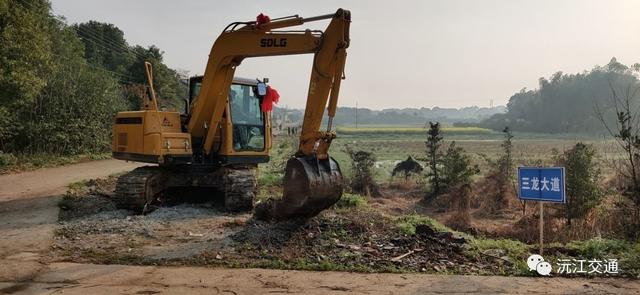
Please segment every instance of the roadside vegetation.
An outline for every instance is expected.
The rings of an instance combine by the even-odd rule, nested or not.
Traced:
[[[137,109],[144,94],[144,83],[143,64],[145,60],[154,63],[155,82],[163,108],[178,108],[182,106],[181,100],[185,95],[186,87],[179,82],[180,74],[163,64],[162,51],[153,45],[147,48],[129,45],[124,38],[124,33],[114,25],[92,21],[71,25],[53,13],[48,0],[2,0],[0,4],[0,63],[0,173],[71,163],[102,154],[110,151],[111,129],[114,115],[119,111]]]

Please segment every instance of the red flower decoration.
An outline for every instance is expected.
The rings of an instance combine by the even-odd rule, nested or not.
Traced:
[[[270,22],[270,17],[262,13],[257,16],[256,21],[257,26],[259,26],[266,23]]]
[[[273,108],[273,104],[277,104],[279,100],[280,96],[278,92],[270,86],[267,86],[267,90],[266,94],[263,99],[262,106],[262,111],[265,112],[271,112]]]

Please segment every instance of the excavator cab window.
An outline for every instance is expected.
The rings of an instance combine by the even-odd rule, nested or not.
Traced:
[[[255,86],[237,84],[233,84],[229,92],[229,101],[231,112],[231,119],[233,126],[233,147],[235,151],[263,151],[265,148],[265,138],[264,115],[261,109],[261,98],[257,94],[257,90]]]
[[[189,83],[189,103],[192,104],[194,100],[198,95],[200,92],[200,90],[202,83],[203,76],[195,76],[190,78]]]

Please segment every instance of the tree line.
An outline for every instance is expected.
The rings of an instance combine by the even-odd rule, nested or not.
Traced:
[[[144,94],[144,61],[151,61],[154,65],[155,82],[163,107],[178,108],[186,93],[186,86],[181,83],[178,73],[163,63],[163,52],[157,47],[130,46],[124,38],[124,33],[114,25],[92,21],[85,23],[70,25],[52,13],[50,1],[45,0],[0,0],[0,83],[0,162],[11,162],[14,154],[48,153],[66,155],[109,151],[113,116],[119,111],[137,109]]]
[[[549,78],[539,78],[539,89],[529,90],[525,88],[511,96],[507,105],[507,112],[503,114],[497,114],[484,121],[479,125],[496,130],[500,130],[508,125],[515,131],[549,133],[579,133],[600,134],[606,131],[597,114],[602,114],[606,122],[613,124],[616,120],[616,112],[612,97],[612,89],[627,95],[637,95],[634,90],[640,87],[637,75],[640,68],[640,64],[626,66],[612,58],[606,66],[597,66],[590,70],[575,74],[555,73]]]

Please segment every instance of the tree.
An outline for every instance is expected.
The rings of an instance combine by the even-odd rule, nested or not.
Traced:
[[[351,159],[352,169],[352,173],[351,186],[354,191],[362,193],[368,196],[380,196],[381,194],[379,188],[373,178],[373,170],[376,160],[375,156],[372,153],[364,151],[355,151],[348,147],[347,148],[347,153]]]
[[[21,127],[16,111],[32,107],[38,95],[47,83],[45,74],[53,72],[51,35],[49,30],[52,20],[48,17],[49,3],[45,1],[35,1],[25,2],[14,0],[1,0],[0,6],[0,150],[6,150],[11,148],[11,138],[15,138]]]
[[[501,145],[502,149],[502,155],[496,160],[487,159],[491,168],[484,178],[480,186],[481,190],[480,195],[484,195],[485,199],[484,206],[485,212],[495,212],[509,206],[511,196],[515,193],[515,188],[512,180],[513,174],[512,145],[513,134],[508,126],[503,129],[504,138]]]
[[[131,50],[124,37],[124,32],[114,25],[95,21],[90,21],[85,23],[76,24],[72,26],[84,44],[84,57],[90,64],[102,67],[109,71],[117,73],[122,82],[127,82],[132,78],[129,77],[129,68],[134,60],[134,55]]]
[[[0,35],[2,46],[0,46],[0,71],[11,71],[0,78],[0,113],[9,116],[0,121],[0,148],[7,152],[73,154],[108,150],[110,141],[110,129],[115,112],[126,108],[126,104],[121,97],[116,79],[102,68],[89,66],[83,56],[83,44],[78,38],[75,31],[60,20],[51,15],[49,3],[45,1],[0,1],[0,8]]]
[[[613,124],[606,118],[606,110],[603,110],[600,105],[595,104],[595,111],[600,121],[610,135],[614,137],[618,146],[624,151],[624,159],[621,160],[617,172],[624,179],[624,184],[620,189],[621,193],[625,196],[632,202],[631,206],[621,203],[620,205],[624,213],[621,219],[626,226],[627,234],[632,238],[638,238],[640,234],[640,123],[637,98],[640,88],[636,80],[632,81],[621,91],[611,83],[608,84],[610,91],[610,100],[616,115],[616,119]],[[633,69],[637,71],[639,67],[637,66]]]
[[[572,149],[565,151],[562,159],[562,163],[566,170],[566,185],[567,201],[565,204],[565,212],[568,225],[571,225],[573,219],[582,218],[589,210],[598,205],[604,195],[602,190],[599,187],[600,170],[596,162],[596,151],[592,145],[588,145],[578,142]]]
[[[504,135],[504,139],[501,145],[503,152],[501,156],[498,161],[498,167],[502,176],[502,184],[506,184],[511,181],[513,172],[513,164],[512,151],[513,147],[512,140],[514,136],[507,125],[502,131]]]
[[[136,56],[136,58],[129,68],[129,72],[132,77],[134,82],[142,84],[146,84],[146,77],[144,67],[144,62],[147,61],[153,65],[153,71],[154,85],[156,89],[161,107],[177,109],[182,109],[183,100],[187,95],[187,86],[180,81],[180,75],[174,70],[170,68],[163,63],[163,52],[157,47],[153,45],[147,48],[144,48],[140,46],[136,46],[132,49]]]
[[[429,129],[427,133],[428,137],[426,142],[427,154],[427,165],[430,169],[427,175],[431,186],[431,195],[436,196],[441,193],[441,181],[439,173],[441,159],[441,155],[440,150],[441,142],[443,138],[441,134],[440,123],[429,122]]]
[[[443,187],[446,189],[450,189],[462,185],[471,183],[471,177],[479,172],[479,169],[477,165],[472,165],[470,157],[464,153],[464,149],[460,147],[457,147],[455,141],[452,141],[442,159],[442,177]]]

